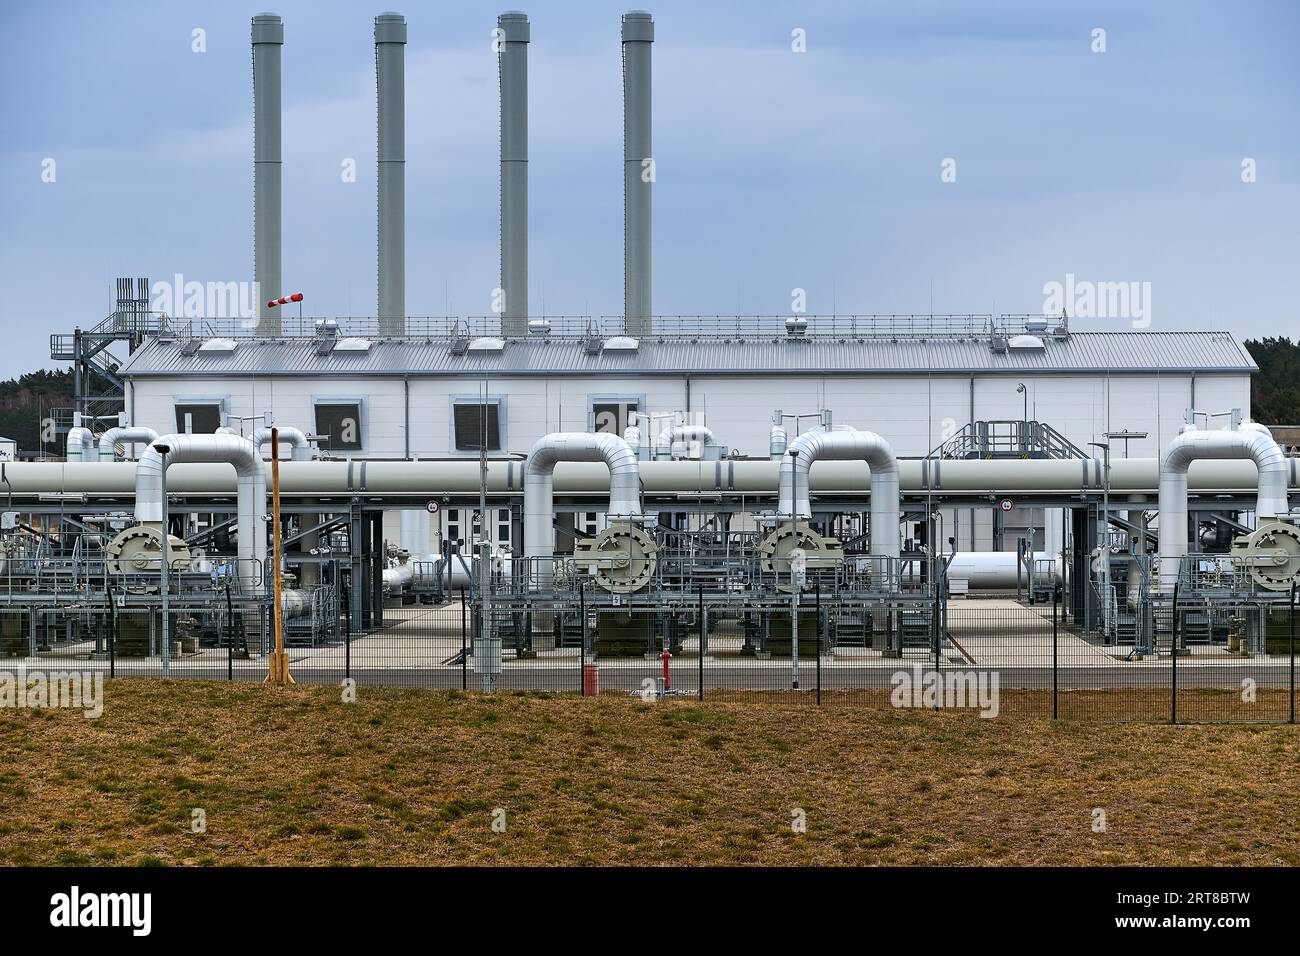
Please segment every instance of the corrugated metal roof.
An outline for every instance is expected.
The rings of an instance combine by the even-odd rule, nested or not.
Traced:
[[[185,375],[483,375],[534,375],[611,373],[696,375],[742,373],[782,374],[1025,373],[1188,371],[1252,372],[1259,370],[1249,354],[1229,332],[1088,331],[1071,333],[1067,340],[1044,336],[1045,348],[995,353],[985,337],[864,337],[812,336],[790,339],[783,336],[651,336],[643,339],[637,351],[605,351],[589,355],[579,337],[537,337],[509,340],[502,352],[453,354],[449,338],[376,339],[368,351],[319,355],[313,338],[242,339],[233,353],[183,354],[184,340],[153,339],[138,349],[119,371],[126,377]]]

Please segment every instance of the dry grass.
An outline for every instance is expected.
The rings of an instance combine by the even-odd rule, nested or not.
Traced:
[[[836,707],[762,701],[644,703],[634,700],[361,689],[359,703],[343,704],[338,689],[134,680],[109,683],[104,716],[95,722],[70,711],[0,711],[0,858],[7,864],[886,864],[1300,864],[1300,734],[1294,726],[1172,726],[1048,720],[1026,714],[1039,704],[1004,692],[1004,716],[984,721],[969,712],[896,711],[883,694]],[[792,807],[807,811],[807,834],[791,832]],[[207,833],[189,832],[194,807],[207,811]],[[506,810],[507,832],[492,832],[492,810]],[[1092,831],[1095,807],[1106,809],[1107,831]]]

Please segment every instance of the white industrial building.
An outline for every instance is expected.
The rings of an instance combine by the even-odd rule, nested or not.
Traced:
[[[974,422],[1044,422],[1091,456],[1108,431],[1146,432],[1146,437],[1113,443],[1113,455],[1153,458],[1178,434],[1189,409],[1249,413],[1252,358],[1231,333],[1219,332],[1080,331],[988,317],[912,320],[906,333],[899,319],[824,318],[791,333],[775,322],[775,333],[721,331],[729,320],[717,320],[707,333],[678,320],[681,331],[660,331],[641,338],[544,333],[507,337],[434,332],[380,339],[329,333],[271,338],[163,335],[146,342],[119,371],[126,382],[126,411],[131,423],[159,431],[211,431],[223,425],[248,434],[269,422],[315,434],[324,455],[360,459],[447,459],[479,457],[479,422],[485,418],[488,454],[525,456],[537,439],[556,431],[624,430],[638,423],[642,458],[655,458],[658,431],[677,422],[706,425],[720,448],[678,447],[675,455],[767,458],[774,413],[781,412],[789,434],[817,426],[823,409],[834,424],[870,429],[889,439],[900,457],[925,457]],[[993,548],[993,512],[961,511],[951,525],[963,548]],[[460,537],[457,513],[443,513],[441,530]],[[1009,527],[1044,524],[1041,518],[1010,516]],[[1056,543],[1053,522],[1039,544]]]

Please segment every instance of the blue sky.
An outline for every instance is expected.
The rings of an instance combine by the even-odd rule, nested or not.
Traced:
[[[1297,299],[1300,3],[661,3],[654,4],[655,310],[662,314],[787,313],[794,287],[806,289],[809,313],[1041,312],[1045,282],[1079,280],[1151,282],[1151,328],[1227,328],[1243,336],[1300,333]],[[48,334],[94,324],[110,310],[115,275],[219,281],[252,279],[252,110],[249,17],[268,8],[284,16],[285,285],[307,292],[311,314],[369,315],[375,312],[373,15],[388,9],[351,3],[5,2],[0,7],[0,85],[5,123],[0,150],[3,376],[48,365]],[[530,298],[533,312],[612,314],[622,309],[620,13],[631,5],[543,2],[523,7],[530,17]],[[396,8],[407,16],[407,302],[410,315],[484,315],[498,280],[497,88],[490,33],[502,5],[407,3]],[[792,29],[806,30],[807,53],[791,52]],[[205,29],[207,53],[191,52],[193,29]],[[357,182],[340,180],[344,159],[357,160]],[[941,182],[943,159],[956,159],[956,182]],[[43,159],[56,160],[56,182],[41,182]],[[1244,158],[1256,161],[1257,182],[1242,183]],[[1106,52],[1091,51],[1093,29],[1106,30]]]

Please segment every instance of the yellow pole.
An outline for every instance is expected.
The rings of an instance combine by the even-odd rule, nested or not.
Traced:
[[[296,683],[289,672],[288,662],[283,640],[282,597],[282,578],[280,490],[278,460],[278,429],[273,427],[271,431],[272,469],[273,563],[274,575],[273,598],[273,613],[275,640],[275,650],[272,655],[265,682],[286,683]]]

